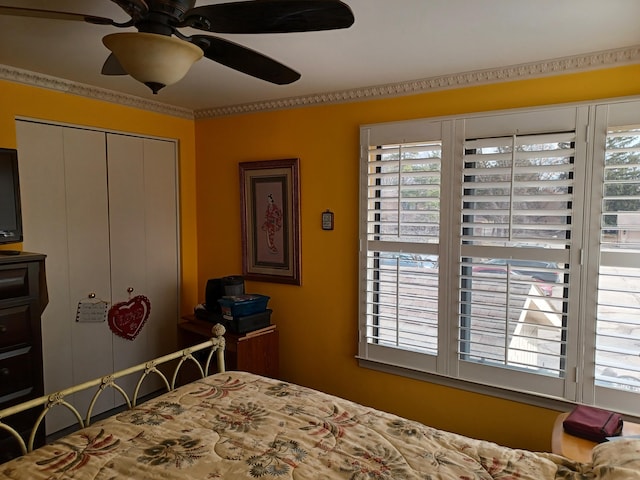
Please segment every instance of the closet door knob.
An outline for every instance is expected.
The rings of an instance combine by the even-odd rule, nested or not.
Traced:
[[[10,372],[9,368],[5,368],[7,367],[0,369],[0,376],[4,377],[8,377],[10,373]]]
[[[7,327],[4,325],[0,325],[0,333],[6,333],[7,331]]]

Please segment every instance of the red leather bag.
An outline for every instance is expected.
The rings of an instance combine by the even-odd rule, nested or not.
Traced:
[[[578,405],[574,409],[563,422],[563,427],[566,432],[572,435],[600,443],[606,441],[607,437],[617,436],[621,434],[623,426],[623,418],[617,413],[594,407],[583,405]]]

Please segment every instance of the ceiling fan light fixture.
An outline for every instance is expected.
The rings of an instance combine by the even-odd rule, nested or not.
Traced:
[[[125,32],[107,35],[103,39],[103,43],[115,56],[125,71],[132,77],[149,87],[155,95],[163,87],[177,82],[183,78],[194,63],[203,57],[203,50],[194,44],[174,37],[158,34],[138,32]]]

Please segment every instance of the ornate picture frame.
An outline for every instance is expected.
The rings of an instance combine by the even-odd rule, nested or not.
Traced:
[[[241,162],[239,166],[241,201],[242,249],[243,275],[244,279],[301,285],[300,250],[300,209],[299,158],[284,159],[249,162]]]

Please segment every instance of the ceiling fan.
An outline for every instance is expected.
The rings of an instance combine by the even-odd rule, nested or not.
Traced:
[[[130,75],[145,84],[156,94],[160,89],[181,79],[194,62],[204,57],[241,72],[274,84],[283,85],[294,82],[301,77],[300,73],[261,53],[225,39],[210,35],[184,35],[179,29],[189,27],[207,32],[247,34],[305,32],[348,28],[354,23],[354,16],[348,5],[338,0],[254,0],[215,4],[195,7],[196,0],[110,0],[131,16],[128,21],[120,23],[108,18],[79,13],[0,6],[0,15],[7,15],[77,21],[120,28],[136,27],[137,32],[114,33],[104,37],[103,42],[112,52],[103,65],[102,73],[106,75]]]

